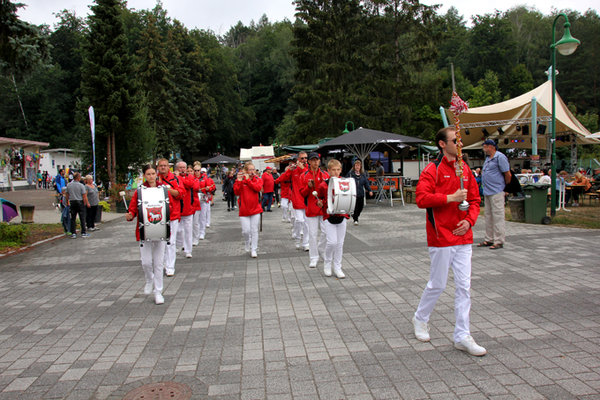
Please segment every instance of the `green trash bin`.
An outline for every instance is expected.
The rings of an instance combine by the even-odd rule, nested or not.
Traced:
[[[522,187],[525,197],[525,223],[532,223],[536,224],[547,223],[546,213],[547,193],[550,185],[544,184],[529,184]]]

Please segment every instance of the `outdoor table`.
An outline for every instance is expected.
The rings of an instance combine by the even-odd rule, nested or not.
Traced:
[[[403,177],[399,175],[385,175],[381,177],[370,177],[369,179],[372,189],[375,193],[376,202],[379,202],[390,199],[390,206],[393,206],[393,198],[392,191],[400,190],[401,199],[403,206],[405,205],[403,193],[401,189],[402,185]]]

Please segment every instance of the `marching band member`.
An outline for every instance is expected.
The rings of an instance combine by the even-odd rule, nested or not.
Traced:
[[[194,193],[194,186],[198,191],[199,187],[199,182],[195,182],[194,176],[187,173],[187,163],[183,161],[179,161],[176,165],[179,175],[180,188],[183,189],[181,201],[181,220],[177,236],[177,248],[183,247],[183,250],[186,258],[192,258],[192,235],[193,215],[194,215],[198,198]]]
[[[202,211],[203,207],[201,199],[202,195],[201,191],[199,190],[194,194],[198,200],[197,205],[195,212],[193,216],[193,227],[192,231],[193,241],[193,246],[197,246],[199,244],[201,227],[202,221]],[[201,163],[197,161],[194,162],[193,171],[194,178],[198,181],[199,185],[198,186],[200,190],[201,184]],[[202,239],[204,238],[202,235]]]
[[[290,196],[291,176],[286,173],[291,169],[288,165],[283,172],[275,181],[276,184],[280,184],[281,190],[281,198],[282,220],[284,222],[292,222],[291,217],[292,211],[290,207]]]
[[[323,217],[321,207],[317,204],[318,198],[313,195],[313,192],[317,190],[323,182],[329,178],[328,174],[319,168],[320,164],[320,159],[319,154],[315,152],[311,152],[308,157],[309,168],[303,175],[303,180],[301,189],[301,193],[305,200],[306,207],[305,211],[306,219],[308,225],[309,245],[309,268],[316,268],[319,259],[319,255],[324,253],[326,243],[325,238],[325,232],[323,226]],[[322,233],[319,240],[319,231],[323,232]]]
[[[140,244],[140,251],[142,267],[145,275],[145,281],[144,294],[149,295],[154,291],[156,305],[165,303],[162,295],[163,283],[163,271],[164,257],[166,242],[162,240],[148,240]],[[137,215],[138,221],[136,224],[136,240],[140,242],[140,236],[139,225],[140,219],[144,219],[138,213],[138,193],[136,189],[129,204],[129,208],[128,212],[125,216],[128,221],[132,221]],[[142,169],[145,181],[142,186],[151,187],[156,187],[163,186],[163,183],[157,182],[157,174],[155,168],[150,165],[145,165]],[[169,192],[169,199],[171,205],[174,201],[173,198]]]
[[[165,274],[169,277],[174,275],[175,271],[176,247],[176,242],[177,234],[181,217],[181,200],[183,189],[180,189],[180,183],[178,179],[169,169],[169,163],[167,159],[163,158],[158,160],[158,182],[167,185],[169,188],[169,193],[173,198],[170,204],[170,239],[168,244],[164,253],[164,260]]]
[[[331,215],[327,214],[328,194],[328,181],[322,181],[317,191],[319,199],[317,203],[322,209],[323,217],[324,221],[323,226],[325,230],[326,243],[324,255],[324,274],[328,277],[332,275],[332,266],[333,272],[337,278],[342,279],[346,277],[342,269],[343,246],[346,232],[346,220],[350,218],[348,214],[335,214]],[[342,171],[342,165],[337,159],[331,159],[328,163],[328,173],[331,178],[339,178]]]
[[[309,240],[308,227],[305,215],[305,208],[304,197],[301,195],[300,190],[302,186],[302,176],[308,169],[306,152],[300,152],[298,155],[298,161],[294,164],[290,164],[290,169],[283,174],[285,176],[284,180],[289,178],[291,181],[291,199],[294,215],[294,221],[292,234],[292,238],[295,239],[297,249],[303,248],[303,250],[308,251],[309,249]]]
[[[214,201],[214,192],[216,191],[216,187],[215,183],[211,177],[207,173],[206,168],[202,168],[201,171],[202,175],[201,184],[201,191],[203,200],[202,204],[204,223],[204,228],[210,227],[211,219],[211,206]],[[201,234],[201,239],[204,239],[204,230]]]
[[[237,179],[234,185],[234,193],[239,197],[238,201],[239,205],[239,215],[242,228],[242,232],[245,242],[245,250],[251,252],[251,258],[257,258],[258,238],[260,215],[263,211],[259,201],[259,194],[262,189],[262,180],[255,175],[255,168],[252,162],[247,162],[244,166],[243,170],[238,172]]]

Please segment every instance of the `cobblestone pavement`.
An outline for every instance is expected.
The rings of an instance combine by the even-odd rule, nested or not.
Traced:
[[[151,296],[143,296],[143,279],[133,225],[121,219],[107,223],[88,239],[63,239],[0,261],[2,306],[0,313],[0,399],[120,399],[129,391],[149,382],[172,381],[188,384],[195,399],[385,399],[600,399],[600,231],[508,223],[507,246],[498,252],[474,247],[471,326],[474,338],[489,351],[485,357],[474,358],[453,348],[453,284],[451,278],[431,317],[431,343],[420,343],[413,337],[411,319],[428,276],[429,262],[425,238],[425,214],[413,205],[391,207],[367,205],[359,226],[348,225],[343,264],[347,279],[325,278],[321,267],[308,269],[308,253],[296,250],[290,238],[290,225],[280,221],[280,209],[265,214],[258,259],[251,259],[243,250],[239,219],[219,200],[213,209],[212,226],[191,259],[178,258],[176,276],[165,279],[165,305],[155,306]],[[476,240],[482,240],[483,217],[476,227]]]

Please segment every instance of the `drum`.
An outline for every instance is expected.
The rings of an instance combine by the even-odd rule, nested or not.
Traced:
[[[138,214],[140,241],[159,240],[169,240],[170,236],[170,231],[169,198],[166,186],[152,187],[140,186],[137,191],[138,199]]]
[[[356,186],[354,178],[337,178],[333,177],[329,179],[328,191],[328,195],[327,197],[328,201],[327,214],[352,214],[354,210],[356,201]]]

